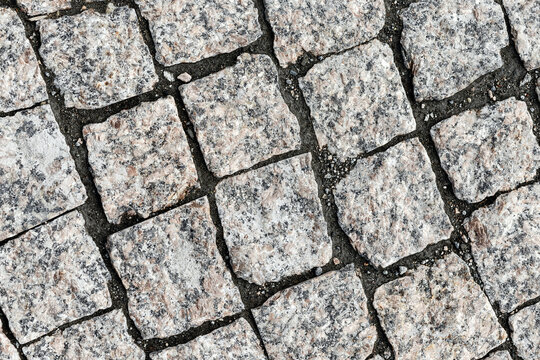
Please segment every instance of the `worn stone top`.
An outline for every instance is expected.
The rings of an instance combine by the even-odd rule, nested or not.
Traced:
[[[17,4],[29,15],[31,16],[43,14],[50,13],[70,8],[72,1],[70,0],[16,0]]]
[[[517,354],[524,360],[537,360],[540,353],[540,302],[537,302],[536,304],[526,307],[510,317],[509,320],[510,327],[512,331],[512,340],[517,349]]]
[[[16,349],[15,346],[12,345],[10,341],[3,332],[1,324],[0,325],[0,360],[19,360],[20,358]]]
[[[527,70],[532,70],[540,67],[540,0],[503,0],[503,4],[508,14],[515,44],[518,52]]]

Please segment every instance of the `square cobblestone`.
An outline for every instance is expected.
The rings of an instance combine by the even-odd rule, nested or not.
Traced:
[[[517,349],[517,354],[524,360],[537,360],[540,353],[540,302],[537,303],[521,310],[517,313],[509,318],[510,327],[512,331],[512,340]]]
[[[511,98],[485,107],[476,111],[467,111],[443,121],[431,129],[431,134],[441,160],[441,164],[448,175],[453,186],[454,192],[458,198],[470,202],[478,202],[501,191],[511,190],[519,184],[533,179],[540,164],[540,149],[533,132],[533,120],[528,112],[526,103]]]
[[[311,154],[304,154],[221,181],[216,188],[216,200],[234,272],[241,278],[260,285],[265,283],[278,281],[287,276],[299,274],[315,267],[325,265],[332,257],[332,244],[327,232],[327,228],[318,194],[318,188],[311,165]]]
[[[197,171],[193,162],[188,142],[178,115],[173,97],[167,97],[153,102],[144,103],[134,108],[120,112],[102,123],[85,126],[83,132],[89,152],[88,156],[97,189],[101,197],[106,216],[112,223],[119,223],[124,215],[139,215],[146,218],[152,213],[173,205],[184,198],[190,190],[199,187]]]
[[[508,352],[509,351],[499,351],[485,358],[485,360],[513,360]]]
[[[370,323],[366,299],[360,278],[356,274],[352,264],[338,271],[334,271],[279,292],[268,300],[259,308],[252,310],[270,359],[330,359],[335,360],[364,359],[372,353],[377,337],[376,327]]]
[[[129,313],[144,338],[172,336],[204,323],[238,313],[244,309],[239,293],[216,246],[216,230],[211,218],[209,204],[207,198],[201,198],[163,214],[110,236],[108,244],[112,262],[118,272],[127,291]]]
[[[479,285],[475,283],[466,264],[456,254],[451,254],[438,261],[430,268],[422,265],[408,276],[393,281],[378,288],[374,296],[374,306],[381,321],[382,326],[393,348],[397,360],[442,360],[475,359],[483,357],[492,349],[503,343],[506,338],[506,333],[500,325],[490,304]]]
[[[277,70],[269,56],[244,54],[238,57],[237,64],[219,72],[179,87],[187,110],[193,125],[208,168],[219,178],[250,167],[273,156],[301,148],[300,129],[296,117],[292,114],[281,96],[278,84]]]
[[[3,330],[1,324],[0,325],[0,360],[19,360],[20,358],[16,349],[11,343],[10,341],[3,332]]]
[[[98,310],[112,306],[107,284],[111,278],[104,264],[97,247],[86,231],[84,219],[79,212],[73,211],[26,233],[0,247],[0,307],[4,311],[13,332],[20,343],[26,343],[48,333],[61,325],[92,314]]]
[[[64,137],[59,128],[49,105],[44,105],[25,111],[18,112],[14,116],[1,118],[0,131],[0,240],[16,235],[22,232],[83,204],[87,198],[85,189],[76,170]]]
[[[503,0],[503,4],[509,17],[512,33],[517,50],[527,70],[532,70],[540,67],[540,0]]]
[[[366,255],[375,265],[385,267],[404,257],[417,253],[429,245],[448,238],[452,231],[452,226],[444,208],[444,204],[437,188],[435,176],[430,166],[430,158],[417,138],[400,143],[383,152],[358,161],[352,171],[337,186],[334,192],[338,213],[338,221],[358,252]]]

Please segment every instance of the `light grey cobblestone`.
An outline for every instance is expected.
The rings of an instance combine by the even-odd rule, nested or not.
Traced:
[[[527,307],[521,310],[517,313],[509,318],[510,327],[512,331],[512,340],[517,349],[517,352],[520,357],[525,360],[537,360],[540,353],[540,301],[535,304]]]
[[[532,70],[540,67],[540,0],[503,0],[503,4],[509,17],[512,33],[517,50],[527,70]]]
[[[17,4],[29,15],[31,16],[55,12],[59,10],[67,9],[71,7],[71,0],[17,0]]]
[[[19,360],[20,358],[16,349],[11,343],[10,341],[3,332],[2,326],[0,323],[0,360]]]

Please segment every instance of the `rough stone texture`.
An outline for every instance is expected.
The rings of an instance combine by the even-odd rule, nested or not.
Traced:
[[[318,188],[311,165],[311,154],[303,154],[244,174],[229,178],[219,183],[216,188],[216,200],[234,272],[240,277],[254,283],[261,285],[265,283],[278,281],[284,277],[300,273],[325,264],[332,258],[332,247],[318,195]]]
[[[208,168],[219,178],[252,166],[275,155],[298,149],[301,145],[300,130],[297,120],[288,108],[281,96],[278,85],[277,70],[270,57],[263,55],[244,54],[238,57],[237,64],[219,72],[179,87],[187,110],[193,124]]]
[[[216,230],[211,220],[208,199],[202,198],[175,209],[110,236],[108,244],[113,265],[117,270],[127,291],[129,313],[145,339],[155,337],[166,337],[178,334],[192,327],[242,311],[244,307],[238,290],[235,286],[216,245]]]
[[[69,327],[62,331],[58,331],[51,335],[46,337],[35,343],[23,348],[25,355],[31,360],[68,360],[91,359],[140,360],[145,360],[145,353],[133,341],[127,331],[128,329],[125,317],[120,310],[115,310],[106,314]]]
[[[102,123],[89,125],[84,128],[83,132],[89,152],[88,156],[97,189],[101,197],[106,216],[112,223],[119,223],[124,214],[136,214],[146,218],[152,213],[172,205],[183,199],[190,189],[199,188],[197,171],[193,162],[189,146],[173,98],[167,97],[156,101],[142,104],[134,108],[120,112]]]
[[[30,43],[26,37],[23,24],[14,10],[0,7],[0,75],[0,112],[7,112],[23,108],[29,107],[37,103],[48,99],[44,80],[41,75],[37,60]]]
[[[175,360],[179,359],[194,360],[265,360],[266,358],[257,338],[249,324],[245,319],[241,318],[230,325],[218,329],[206,335],[201,336],[185,344],[150,355],[152,360]]]
[[[167,66],[185,62],[195,62],[218,54],[227,53],[254,42],[262,35],[258,19],[258,13],[252,0],[225,0],[217,1],[213,0],[195,1],[188,2],[180,0],[135,0],[141,10],[142,15],[148,20],[153,39],[156,46],[156,57],[159,62]]]
[[[261,307],[253,310],[254,316],[268,353],[271,359],[331,359],[335,360],[364,359],[372,352],[377,336],[375,326],[370,324],[367,304],[360,278],[356,275],[354,265],[349,265],[339,271],[331,272],[278,293],[265,302]]]
[[[540,99],[540,78],[538,78],[537,83],[536,90],[539,101]]]
[[[521,310],[516,314],[510,317],[509,321],[512,332],[512,339],[515,346],[516,346],[518,355],[525,360],[537,360],[540,353],[540,302],[535,303],[537,304],[525,308]]]
[[[108,290],[108,283],[110,276],[103,262],[97,247],[86,231],[84,219],[79,212],[73,211],[26,233],[0,247],[0,307],[5,313],[14,334],[20,343],[25,343],[45,334],[66,323],[92,314],[98,310],[112,305]]]
[[[71,0],[17,0],[17,4],[29,15],[31,16],[55,12],[59,10],[67,9],[71,7]]]
[[[150,53],[140,33],[136,12],[128,7],[118,7],[110,6],[106,15],[90,9],[76,16],[64,16],[57,19],[45,19],[37,22],[41,38],[40,53],[46,66],[55,74],[55,84],[63,94],[66,106],[84,109],[96,109],[150,91],[158,80]]]
[[[513,360],[508,352],[509,351],[499,351],[491,355],[484,359],[485,360]]]
[[[385,284],[376,290],[374,297],[374,305],[385,331],[394,350],[396,359],[405,360],[443,360],[476,359],[482,357],[506,340],[506,333],[500,325],[490,304],[479,285],[475,283],[466,264],[456,254],[451,254],[438,261],[430,268],[421,266],[410,275]]]
[[[536,173],[536,169],[540,167],[540,149],[533,132],[533,120],[528,112],[526,103],[510,98],[478,110],[467,111],[443,121],[431,129],[431,134],[441,160],[441,164],[448,175],[453,186],[454,192],[458,198],[471,202],[477,202],[500,191],[510,190],[519,184],[533,179]]]
[[[9,339],[4,335],[1,324],[0,325],[0,360],[19,360],[20,358],[16,349],[11,343]]]
[[[49,105],[43,105],[27,111],[18,112],[13,116],[0,118],[0,240],[13,236],[74,208],[84,203],[87,197],[84,187],[77,172],[64,138],[59,128]]]
[[[400,143],[384,152],[358,161],[347,177],[338,184],[334,193],[338,212],[338,219],[341,226],[350,238],[353,245],[359,253],[365,253],[375,265],[385,267],[404,257],[421,251],[428,245],[448,238],[452,231],[452,225],[444,210],[444,205],[436,185],[435,175],[431,169],[428,155],[417,138]]]
[[[418,101],[444,99],[464,89],[481,76],[500,68],[504,64],[499,51],[510,43],[501,6],[492,0],[422,0],[412,4],[402,12],[403,28],[401,43],[403,47],[406,64],[414,74],[413,83],[415,96]]]
[[[385,24],[385,6],[383,0],[356,0],[343,2],[330,0],[309,0],[305,1],[285,0],[264,0],[268,19],[275,35],[274,42],[274,49],[281,66],[286,66],[293,63],[306,52],[317,56],[333,52],[338,52],[367,41],[375,37]]]
[[[401,78],[393,60],[393,53],[389,46],[376,40],[370,43],[326,59],[309,70],[306,76],[298,81],[310,110],[319,146],[328,145],[328,149],[342,160],[360,155],[386,143],[396,136],[413,131],[415,127],[414,116],[401,82]]]
[[[503,4],[507,12],[509,18],[513,36],[517,50],[527,70],[532,70],[540,67],[540,0],[503,0]]]
[[[465,227],[471,239],[473,255],[479,272],[484,284],[486,293],[492,302],[499,302],[502,312],[509,312],[526,301],[540,296],[540,183],[522,188],[499,197],[493,205],[475,211],[465,223]]]

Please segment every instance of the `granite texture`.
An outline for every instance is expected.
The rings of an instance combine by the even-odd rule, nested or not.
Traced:
[[[17,4],[30,16],[51,13],[55,12],[59,10],[69,9],[71,6],[71,0],[16,0]]]
[[[401,13],[403,28],[401,42],[406,64],[413,73],[413,84],[416,101],[433,100],[441,100],[463,90],[478,78],[501,67],[504,64],[499,50],[509,45],[509,41],[502,7],[493,0],[422,0],[412,4]]]
[[[104,264],[97,247],[86,231],[84,219],[79,212],[73,211],[50,222],[27,232],[21,236],[4,244],[0,249],[0,305],[8,320],[12,331],[20,343],[26,343],[48,333],[61,325],[92,314],[98,310],[111,306],[108,284],[110,276]]]
[[[231,324],[216,330],[206,335],[201,336],[185,344],[150,355],[151,360],[175,360],[179,359],[188,360],[265,360],[266,358],[262,348],[254,332],[248,322],[245,319],[241,318]]]
[[[540,0],[503,0],[503,4],[508,15],[516,48],[527,70],[532,70],[540,67]]]
[[[297,120],[288,108],[281,96],[278,84],[277,70],[270,57],[263,55],[244,54],[238,57],[236,65],[180,87],[180,91],[190,118],[193,123],[199,144],[209,170],[217,176],[222,177],[250,167],[275,155],[298,149],[301,145],[300,130]]]
[[[495,353],[494,353],[483,360],[512,360],[512,359],[508,351],[499,351]]]
[[[408,276],[393,281],[378,288],[374,296],[374,306],[381,321],[382,326],[393,348],[397,360],[442,360],[475,359],[483,357],[492,349],[504,342],[507,336],[504,330],[500,325],[490,304],[479,285],[475,283],[466,264],[456,254],[451,254],[438,261],[430,268],[422,265]]]
[[[510,98],[475,111],[470,110],[440,122],[431,129],[431,134],[441,161],[441,165],[448,175],[453,186],[454,192],[458,198],[470,202],[478,202],[500,191],[511,190],[519,184],[533,179],[540,164],[540,148],[533,132],[533,121],[527,110],[527,106],[525,102]]]
[[[19,360],[20,358],[16,349],[11,343],[10,341],[3,332],[1,324],[0,325],[0,360]]]
[[[317,56],[340,51],[350,48],[374,38],[384,26],[386,10],[383,0],[353,0],[344,2],[329,0],[308,0],[304,1],[290,0],[264,0],[267,17],[274,33],[274,50],[281,66],[285,67],[295,62],[305,53],[310,53]]]
[[[371,354],[377,337],[376,327],[370,323],[366,300],[360,278],[356,275],[354,266],[351,264],[338,271],[334,271],[279,292],[268,300],[259,308],[252,311],[261,334],[265,347],[271,359],[325,359],[340,360],[359,359],[363,360]]]
[[[357,47],[342,54],[329,57],[309,70],[306,76],[299,79],[299,84],[310,110],[319,146],[327,145],[330,152],[337,155],[342,161],[349,157],[354,157],[383,145],[398,135],[414,131],[416,126],[413,114],[401,81],[400,75],[394,63],[392,50],[389,46],[375,40],[367,44]]]
[[[511,336],[514,344],[516,346],[518,355],[524,360],[537,360],[540,353],[540,302],[537,303],[521,310],[517,313],[509,318],[509,322],[512,332]]]
[[[325,265],[332,257],[332,245],[327,229],[318,195],[318,188],[311,165],[311,154],[304,154],[221,181],[216,188],[216,200],[221,221],[234,272],[241,278],[260,285],[265,283],[278,281],[287,276],[298,274],[318,266]]]
[[[7,112],[32,106],[34,104],[48,99],[44,80],[41,75],[37,59],[34,53],[30,43],[26,37],[23,24],[15,11],[7,8],[0,8],[0,96],[0,112]]]
[[[102,123],[84,126],[83,132],[88,150],[88,159],[107,218],[110,222],[119,223],[124,215],[138,215],[145,218],[152,213],[173,205],[184,198],[188,191],[199,187],[197,171],[193,162],[189,146],[173,98],[169,96],[155,101],[145,103],[112,116]]]
[[[81,109],[91,109],[100,108],[151,90],[158,80],[150,53],[141,36],[135,10],[125,7],[115,7],[110,5],[106,14],[89,10],[77,15],[37,21],[41,39],[40,53],[45,66],[55,74],[54,83],[63,94],[66,107],[73,107]]]
[[[59,128],[49,105],[44,105],[25,111],[21,111],[10,117],[0,118],[0,240],[13,236],[83,204],[87,198],[85,189],[76,170],[69,149]]]
[[[404,257],[421,251],[428,245],[448,238],[452,231],[452,226],[444,208],[444,204],[437,188],[435,176],[431,169],[429,156],[417,138],[397,144],[384,152],[363,159],[359,159],[351,172],[336,187],[334,194],[337,207],[339,223],[358,252],[366,255],[375,265],[385,267]]]
[[[145,339],[156,337],[166,337],[178,334],[207,321],[219,319],[242,311],[244,307],[238,291],[216,246],[216,230],[211,218],[208,199],[201,198],[163,214],[128,228],[109,237],[108,246],[112,262],[118,272],[127,291],[129,314]]]
[[[258,39],[262,34],[258,19],[258,13],[252,0],[213,0],[195,1],[173,0],[135,0],[141,10],[141,14],[148,20],[150,29],[156,48],[156,59],[165,66],[188,62],[194,62],[223,53],[227,53],[248,45]]]

